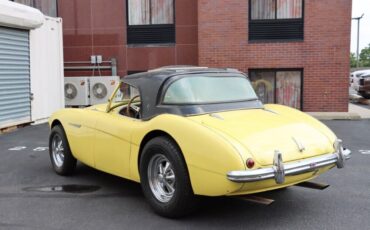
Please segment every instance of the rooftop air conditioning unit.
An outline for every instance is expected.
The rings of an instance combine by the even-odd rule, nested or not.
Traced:
[[[90,82],[90,99],[91,105],[107,103],[108,100],[111,95],[118,84],[120,80],[118,76],[105,76],[101,77],[91,77],[89,78]]]
[[[89,94],[89,82],[87,77],[65,77],[64,81],[65,99],[65,105],[68,106],[86,106],[90,105]]]

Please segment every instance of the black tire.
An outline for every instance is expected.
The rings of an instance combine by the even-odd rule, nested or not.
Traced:
[[[188,172],[185,162],[181,153],[181,151],[174,141],[167,137],[160,136],[152,139],[146,144],[143,150],[140,162],[140,173],[141,185],[144,195],[155,212],[162,216],[172,218],[176,218],[184,216],[194,211],[197,203],[197,199],[194,194],[192,189]],[[152,187],[154,182],[149,182],[149,166],[150,162],[159,157],[164,157],[170,164],[170,170],[174,173],[175,177],[173,184],[174,191],[172,197],[167,201],[162,201],[158,199],[154,193]]]
[[[51,131],[49,138],[49,153],[52,166],[54,170],[57,174],[65,176],[70,175],[74,172],[76,167],[77,161],[73,156],[70,149],[68,141],[63,128],[62,127],[62,126],[57,125],[52,128]],[[64,159],[59,161],[56,158],[55,151],[53,154],[53,141],[56,141],[60,139],[61,141],[61,146],[63,147],[63,151]]]

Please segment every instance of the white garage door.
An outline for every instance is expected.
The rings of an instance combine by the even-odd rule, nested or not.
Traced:
[[[0,128],[2,128],[29,122],[31,121],[30,79],[29,30],[22,30],[0,27]]]

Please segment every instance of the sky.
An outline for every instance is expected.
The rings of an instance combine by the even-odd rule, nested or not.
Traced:
[[[370,44],[370,0],[352,0],[353,3],[352,8],[352,18],[356,17],[360,17],[364,12],[364,16],[360,21],[360,35],[359,52],[361,52],[361,49],[364,48]],[[351,46],[351,52],[356,53],[357,45],[357,20],[352,20]]]

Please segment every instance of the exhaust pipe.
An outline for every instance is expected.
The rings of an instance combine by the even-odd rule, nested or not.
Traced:
[[[267,198],[251,195],[245,195],[243,196],[239,196],[235,197],[246,201],[255,203],[268,206],[269,205],[273,203],[275,201],[272,199]]]
[[[323,190],[329,187],[331,185],[327,184],[314,182],[306,181],[308,182],[304,182],[294,185],[296,186],[308,188],[320,190]]]

